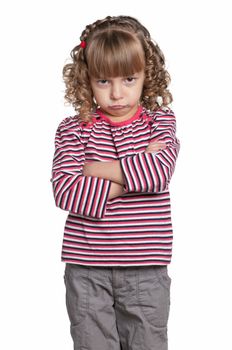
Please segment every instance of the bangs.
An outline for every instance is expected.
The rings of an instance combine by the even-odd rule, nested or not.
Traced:
[[[98,36],[92,39],[91,42],[87,48],[86,53],[89,75],[96,78],[117,77],[125,77],[144,70],[145,66],[145,59],[143,49],[138,39],[132,33],[116,30],[111,30],[104,33],[98,33]]]

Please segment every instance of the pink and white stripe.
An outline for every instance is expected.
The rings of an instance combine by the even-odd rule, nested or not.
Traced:
[[[79,116],[69,117],[63,120],[56,133],[52,180],[56,206],[69,211],[65,226],[62,251],[62,261],[89,266],[128,266],[167,265],[171,262],[173,233],[171,217],[170,198],[168,187],[174,170],[179,148],[179,142],[176,136],[176,125],[174,113],[168,108],[152,112],[139,108],[135,116],[124,123],[113,123],[99,111],[95,113],[93,122],[85,125],[81,122]],[[95,177],[87,177],[82,174],[83,165],[85,161],[111,161],[119,159],[125,180],[125,194],[112,200],[108,199],[111,181],[106,180]],[[146,153],[146,148],[151,141],[164,141],[167,145],[166,149],[155,153]]]

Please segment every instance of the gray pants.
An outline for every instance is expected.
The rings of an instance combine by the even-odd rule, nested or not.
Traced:
[[[167,350],[167,326],[169,313],[170,299],[170,286],[171,280],[168,275],[166,266],[134,267],[87,267],[71,264],[66,264],[65,272],[66,300],[67,309],[71,325],[71,333],[74,343],[74,350]]]

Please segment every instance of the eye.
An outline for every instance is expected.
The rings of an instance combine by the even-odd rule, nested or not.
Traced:
[[[126,78],[125,77],[125,82],[130,85],[131,84],[135,82],[136,78],[135,76],[130,76]]]
[[[106,79],[98,79],[97,82],[97,84],[102,85],[106,85],[110,82]]]

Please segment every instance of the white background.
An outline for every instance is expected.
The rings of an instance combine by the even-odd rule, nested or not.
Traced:
[[[1,349],[48,350],[72,350],[72,342],[69,333],[69,323],[64,300],[63,265],[60,261],[61,244],[66,213],[55,207],[50,183],[51,167],[54,148],[54,137],[57,126],[64,117],[74,114],[72,108],[64,105],[63,93],[62,70],[71,50],[79,41],[79,36],[86,25],[107,15],[130,15],[136,17],[146,26],[165,54],[169,71],[172,77],[171,90],[175,99],[172,106],[177,118],[177,134],[181,142],[181,149],[171,185],[173,220],[175,238],[172,263],[169,268],[169,273],[172,278],[172,295],[169,325],[169,350],[232,349],[231,333],[231,242],[232,229],[229,221],[232,214],[231,197],[231,71],[231,13],[228,1],[180,1],[142,1],[136,5],[135,1],[56,1],[22,1],[3,1],[0,10],[0,49],[1,117],[0,130],[1,152],[1,248],[0,254],[1,284],[0,291]]]

